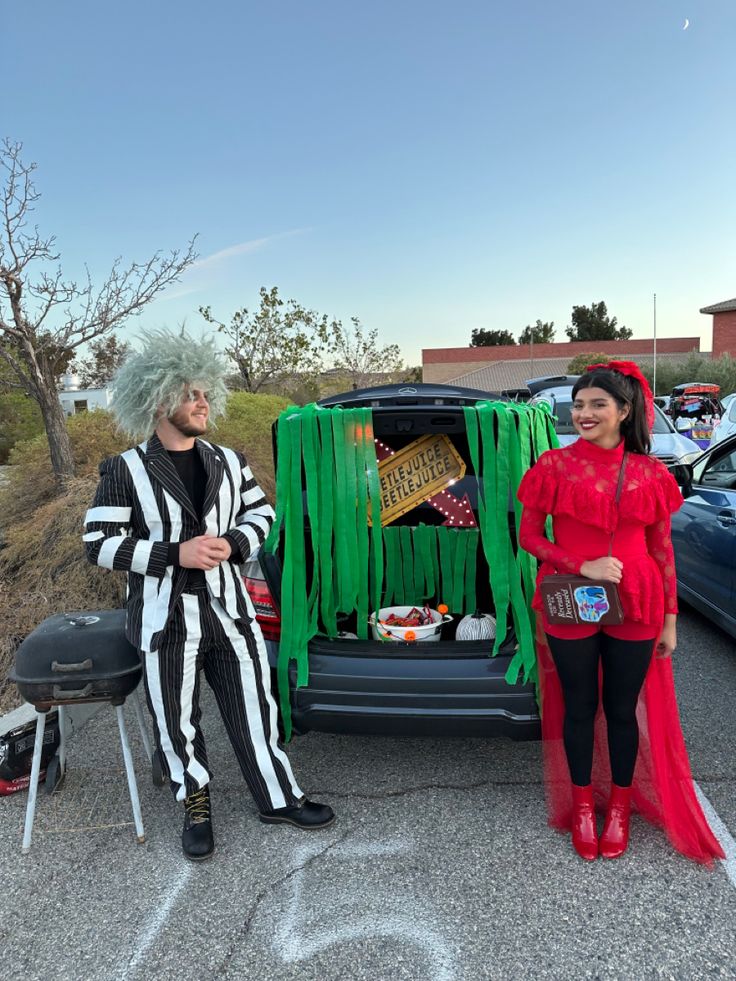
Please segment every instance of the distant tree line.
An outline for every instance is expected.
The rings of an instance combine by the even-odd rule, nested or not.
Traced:
[[[565,330],[568,340],[577,342],[586,341],[626,340],[632,337],[632,331],[624,326],[618,326],[617,317],[609,317],[605,301],[600,301],[589,306],[577,305],[572,307],[571,323]],[[555,337],[554,322],[544,322],[538,319],[534,325],[526,325],[520,333],[518,343],[522,345],[554,343]],[[492,330],[480,328],[472,330],[470,347],[514,345],[516,340],[510,331],[497,329]]]

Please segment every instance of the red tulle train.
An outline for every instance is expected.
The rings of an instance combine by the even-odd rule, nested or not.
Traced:
[[[632,809],[663,829],[673,846],[684,855],[698,862],[711,864],[715,858],[724,858],[724,852],[710,828],[696,796],[676,702],[671,660],[653,657],[639,701],[637,712],[640,734],[640,741],[632,791]],[[572,806],[571,782],[562,737],[564,713],[564,703],[560,684],[544,633],[538,624],[537,635],[545,778],[550,825],[563,831],[571,828]],[[603,810],[607,804],[611,785],[605,719],[599,707],[595,730],[595,746],[592,782],[597,807]]]

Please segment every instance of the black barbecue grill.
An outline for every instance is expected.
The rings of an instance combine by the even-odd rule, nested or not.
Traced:
[[[53,705],[100,701],[107,701],[119,706],[137,686],[142,674],[141,660],[136,650],[125,637],[125,610],[108,610],[94,612],[57,614],[43,621],[21,644],[16,654],[15,668],[11,676],[23,697],[43,713]]]
[[[138,840],[142,843],[144,835],[135,777],[122,708],[126,699],[136,688],[142,676],[142,665],[138,653],[125,637],[125,610],[104,610],[57,614],[46,619],[22,642],[16,654],[15,667],[11,675],[23,697],[35,707],[38,714],[23,846],[23,852],[29,851],[34,817],[46,715],[52,707],[58,706],[60,738],[58,754],[49,771],[54,774],[53,785],[63,779],[66,762],[65,707],[95,702],[108,702],[115,706]],[[151,750],[139,701],[135,697],[133,701],[147,754],[151,759]]]

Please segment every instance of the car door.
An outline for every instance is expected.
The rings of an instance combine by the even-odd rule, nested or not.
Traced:
[[[724,445],[715,447],[695,465],[693,485],[681,510],[672,516],[672,536],[675,549],[678,581],[709,607],[713,607],[729,618],[736,618],[736,441],[730,440]]]
[[[711,446],[721,442],[730,436],[736,434],[736,399],[733,399],[725,411],[720,423],[715,429],[711,442]]]

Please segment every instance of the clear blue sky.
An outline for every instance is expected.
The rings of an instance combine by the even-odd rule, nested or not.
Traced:
[[[86,260],[99,280],[116,255],[141,259],[156,249],[181,246],[197,231],[202,262],[130,326],[186,323],[199,331],[198,305],[209,304],[222,320],[240,306],[256,306],[258,287],[277,285],[282,296],[344,320],[355,314],[386,343],[399,342],[408,363],[419,364],[421,347],[466,345],[475,326],[519,331],[535,319],[554,320],[562,341],[572,305],[601,300],[638,337],[651,336],[652,293],[656,291],[659,336],[699,335],[710,349],[710,321],[698,308],[736,295],[736,69],[736,3],[732,0],[582,0],[508,3],[419,0],[227,2],[26,2],[3,16],[0,65],[3,95],[0,134],[24,142],[26,159],[38,161],[37,184],[43,194],[36,216],[43,231],[56,233],[67,273],[78,273]]]

